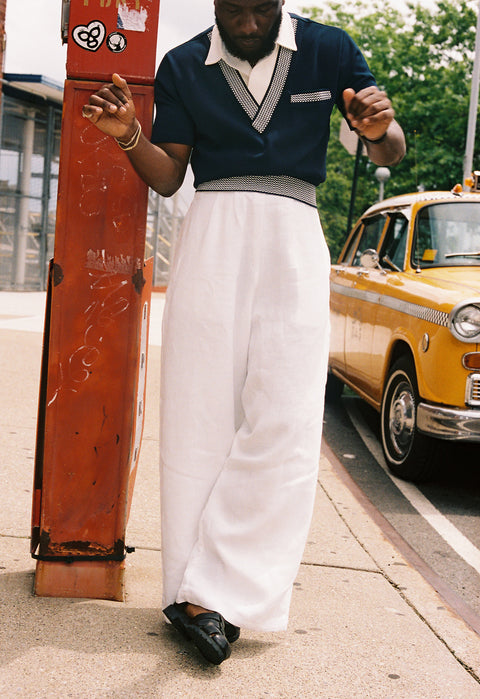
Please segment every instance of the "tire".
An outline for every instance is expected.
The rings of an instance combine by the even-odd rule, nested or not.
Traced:
[[[339,402],[341,398],[343,390],[344,385],[342,381],[336,376],[332,373],[329,372],[327,378],[326,386],[325,391],[325,401],[330,404],[334,404]]]
[[[395,362],[389,373],[381,405],[381,435],[383,452],[389,468],[393,474],[403,479],[415,482],[421,482],[430,479],[436,471],[437,458],[439,441],[418,432],[416,419],[419,396],[415,370],[413,362],[410,358],[405,356]]]

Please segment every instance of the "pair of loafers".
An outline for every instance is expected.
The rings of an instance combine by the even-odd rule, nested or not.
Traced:
[[[192,641],[206,660],[217,666],[231,655],[231,644],[240,637],[240,628],[229,623],[218,612],[210,612],[202,613],[192,618],[185,611],[186,603],[175,603],[165,608],[163,612],[172,625],[187,639]]]

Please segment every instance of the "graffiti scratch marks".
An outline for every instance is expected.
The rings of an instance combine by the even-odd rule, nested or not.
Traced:
[[[119,316],[129,308],[129,301],[123,294],[124,287],[128,284],[127,280],[119,278],[115,272],[99,272],[89,272],[90,282],[90,290],[94,292],[95,300],[90,303],[84,311],[85,329],[81,345],[73,351],[67,359],[59,362],[59,383],[52,397],[48,402],[48,406],[52,405],[62,391],[77,393],[82,385],[90,378],[94,366],[100,357],[104,346],[104,337],[105,331],[116,323]]]
[[[99,6],[102,8],[106,7],[107,8],[114,4],[116,8],[126,5],[127,1],[128,0],[93,0],[93,5],[99,2]],[[137,10],[140,10],[140,0],[135,0],[135,6]],[[84,6],[90,6],[89,0],[84,0]]]
[[[89,217],[102,215],[106,212],[107,201],[112,190],[111,186],[112,180],[119,186],[127,181],[127,172],[124,166],[116,164],[105,170],[105,149],[110,143],[111,139],[87,124],[80,134],[80,142],[87,147],[85,156],[77,161],[77,167],[79,174],[79,184],[80,190],[78,198],[78,205],[82,214]],[[110,200],[112,205],[111,216],[114,221],[118,216],[122,217],[125,213],[121,208],[124,202],[119,202],[113,196]]]
[[[143,265],[141,258],[134,258],[128,255],[118,255],[114,256],[107,254],[105,250],[94,250],[90,249],[87,253],[87,257],[85,265],[87,269],[130,275],[134,276]]]

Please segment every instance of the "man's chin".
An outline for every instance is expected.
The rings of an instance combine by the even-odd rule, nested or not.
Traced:
[[[257,49],[254,48],[250,49],[237,49],[235,56],[240,59],[245,61],[257,63],[259,61],[271,52],[265,53],[265,51],[260,51]]]
[[[254,63],[271,54],[275,47],[275,45],[271,45],[266,46],[264,42],[254,42],[250,43],[246,41],[238,43],[230,41],[227,47],[228,51],[237,58]]]

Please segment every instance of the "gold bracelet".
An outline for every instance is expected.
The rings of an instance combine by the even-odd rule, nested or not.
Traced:
[[[115,139],[119,147],[124,151],[128,151],[134,149],[138,144],[142,130],[141,124],[139,123],[138,127],[133,136],[127,143],[123,143],[117,139]]]
[[[130,141],[124,142],[119,139],[115,138],[120,147],[127,147],[131,145],[134,141],[137,136],[139,128],[140,128],[140,122],[139,125],[136,129],[133,135],[129,140]]]

